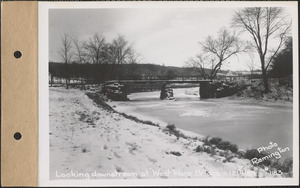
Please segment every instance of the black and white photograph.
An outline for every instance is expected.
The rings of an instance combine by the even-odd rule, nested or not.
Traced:
[[[40,66],[46,68],[41,77],[46,78],[42,81],[46,94],[40,98],[48,100],[40,110],[46,109],[46,119],[40,127],[45,142],[40,142],[40,146],[46,151],[45,165],[49,181],[61,181],[120,180],[139,181],[143,179],[156,181],[191,180],[214,179],[265,179],[284,182],[297,179],[299,166],[298,153],[298,103],[298,36],[297,3],[251,3],[247,6],[237,3],[233,6],[232,2],[220,4],[197,2],[176,5],[176,2],[162,3],[124,3],[124,7],[108,2],[102,6],[101,1],[84,7],[78,1],[50,6],[45,14],[49,20],[43,20],[45,35],[41,36],[47,47],[39,52],[48,56],[39,59]]]

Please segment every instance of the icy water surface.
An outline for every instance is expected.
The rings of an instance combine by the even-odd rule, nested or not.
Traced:
[[[262,146],[268,146],[270,142],[277,143],[280,148],[289,147],[290,151],[285,152],[283,157],[292,156],[293,111],[292,107],[292,103],[265,104],[253,103],[249,101],[226,99],[213,99],[199,100],[197,87],[193,89],[174,89],[176,101],[161,101],[159,98],[159,92],[152,92],[134,93],[128,96],[131,101],[121,102],[113,102],[116,106],[116,110],[151,120],[157,120],[161,122],[170,123],[181,129],[194,132],[205,136],[208,135],[212,137],[218,136],[226,140],[236,144],[243,149],[256,149]]]

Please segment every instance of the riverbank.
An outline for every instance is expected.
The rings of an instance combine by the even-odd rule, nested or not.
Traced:
[[[49,90],[50,104],[49,112],[50,122],[49,128],[50,146],[50,179],[83,179],[112,178],[116,179],[123,178],[203,178],[214,177],[231,178],[280,177],[280,175],[268,172],[251,164],[250,160],[234,157],[229,160],[223,160],[227,157],[211,153],[196,151],[199,146],[203,147],[204,143],[202,136],[189,135],[186,131],[184,134],[188,137],[182,137],[177,135],[172,132],[161,127],[153,126],[129,119],[125,118],[123,115],[107,109],[87,96],[86,91],[56,87]],[[75,171],[75,176],[68,175],[74,173]]]
[[[224,98],[199,100],[199,94],[197,95],[198,88],[191,88],[187,89],[174,89],[175,100],[159,100],[159,92],[147,92],[135,93],[128,95],[129,101],[114,101],[108,102],[115,110],[129,114],[145,120],[156,122],[163,126],[170,124],[174,124],[179,128],[189,131],[195,132],[199,134],[213,136],[218,136],[228,140],[234,143],[239,143],[240,148],[245,149],[253,149],[269,143],[270,141],[279,143],[283,147],[287,146],[292,148],[293,112],[293,103],[286,101],[279,101],[275,102],[265,101],[258,101],[254,99],[244,99],[233,96]]]

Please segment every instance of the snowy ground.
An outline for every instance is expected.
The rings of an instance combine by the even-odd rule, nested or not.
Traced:
[[[203,142],[197,140],[177,138],[175,136],[166,134],[161,128],[134,122],[125,118],[117,113],[109,112],[101,108],[85,95],[85,91],[74,89],[67,90],[63,88],[50,88],[50,115],[50,130],[49,134],[50,140],[50,179],[74,178],[77,179],[133,178],[194,178],[217,177],[257,177],[257,168],[252,166],[249,160],[235,158],[230,162],[223,162],[224,157],[216,155],[212,156],[206,153],[192,151]],[[260,177],[269,177],[271,175],[260,169]],[[171,154],[172,151],[179,152],[181,156]]]

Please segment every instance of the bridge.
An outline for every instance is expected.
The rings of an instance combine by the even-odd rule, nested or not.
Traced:
[[[212,81],[210,80],[155,80],[151,79],[153,80],[114,80],[106,81],[105,84],[106,85],[117,83],[124,85],[126,90],[128,91],[133,90],[139,88],[140,90],[143,86],[147,85],[151,87],[149,88],[153,88],[153,87],[161,90],[161,92],[165,92],[166,86],[169,84],[184,84],[186,83],[199,84],[199,93],[201,98],[208,98],[210,97],[209,84]]]

